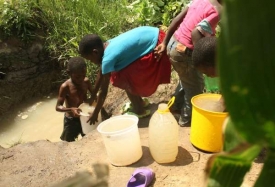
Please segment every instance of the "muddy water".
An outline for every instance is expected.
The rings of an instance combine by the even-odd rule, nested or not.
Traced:
[[[208,111],[215,112],[223,112],[225,110],[225,106],[224,105],[221,101],[220,98],[205,98],[207,97],[203,98],[203,97],[201,98],[197,98],[194,102],[195,105],[200,108]]]
[[[56,112],[55,109],[56,101],[56,97],[52,97],[48,96],[47,98],[41,99],[37,101],[32,101],[24,105],[20,106],[12,112],[5,116],[1,116],[0,123],[0,145],[6,148],[10,146],[19,142],[24,143],[39,140],[44,140],[46,139],[53,142],[61,141],[59,138],[62,132],[63,128],[63,121],[64,113]]]

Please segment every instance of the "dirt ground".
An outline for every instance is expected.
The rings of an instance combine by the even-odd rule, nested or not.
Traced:
[[[21,144],[8,149],[0,148],[0,187],[20,187],[24,186],[33,187],[44,187],[51,186],[63,180],[72,176],[77,172],[83,171],[87,170],[93,172],[92,165],[96,163],[104,163],[109,165],[109,187],[125,187],[134,170],[139,167],[148,167],[154,170],[156,175],[155,179],[150,186],[159,187],[200,187],[205,186],[204,171],[205,166],[208,159],[212,154],[199,151],[190,142],[190,127],[180,127],[178,148],[180,148],[175,162],[168,164],[159,164],[154,161],[150,154],[148,143],[148,126],[150,117],[139,120],[139,131],[141,140],[143,155],[141,159],[132,165],[123,167],[117,167],[110,164],[104,146],[101,135],[95,130],[80,140],[72,143],[64,142],[59,142],[53,143],[46,140],[41,140],[29,143]],[[120,109],[123,103],[128,101],[125,93],[121,90],[111,87],[108,97],[105,103],[106,110],[114,115],[120,114]],[[166,102],[170,99],[171,94],[175,87],[175,83],[167,85],[161,85],[156,93],[149,98],[151,104],[150,107],[152,113],[156,110],[158,103],[162,101]],[[246,176],[242,187],[252,187],[259,174],[263,164],[263,159],[259,158],[253,162],[252,168]],[[124,153],[127,154],[127,149]]]

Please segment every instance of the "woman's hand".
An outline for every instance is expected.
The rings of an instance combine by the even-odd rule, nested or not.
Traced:
[[[94,125],[97,121],[98,123],[98,114],[97,114],[93,112],[94,113],[90,114],[90,117],[88,121],[87,122],[87,123],[90,122],[90,125]]]
[[[166,49],[166,45],[163,43],[159,44],[154,50],[154,53],[155,57],[157,60],[158,61],[161,59],[162,55],[165,51]]]

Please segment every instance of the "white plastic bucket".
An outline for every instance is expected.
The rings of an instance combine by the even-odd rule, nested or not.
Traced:
[[[98,122],[97,122],[94,124],[90,125],[89,121],[87,124],[87,119],[88,121],[90,114],[88,114],[93,112],[95,108],[94,105],[96,104],[91,105],[91,106],[87,103],[83,103],[78,107],[83,111],[79,114],[81,115],[80,118],[82,129],[83,133],[86,134],[87,134],[93,130],[97,128],[98,125],[101,121],[101,113],[99,112],[98,118]]]
[[[138,125],[138,117],[131,115],[121,115],[112,117],[100,123],[97,128],[98,132],[102,135],[106,150],[109,159],[112,165],[119,166],[125,166],[134,163],[139,160],[142,156],[142,151],[139,133],[137,123]]]

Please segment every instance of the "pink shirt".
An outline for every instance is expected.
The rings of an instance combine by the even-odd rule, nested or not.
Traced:
[[[180,25],[178,29],[176,30],[174,35],[176,39],[187,47],[191,49],[195,48],[194,47],[192,43],[191,34],[192,30],[196,27],[197,27],[199,23],[203,21],[208,23],[211,28],[210,29],[211,35],[215,35],[215,30],[217,25],[219,21],[219,14],[218,12],[210,2],[209,0],[193,0],[190,4],[186,15],[183,21]]]

